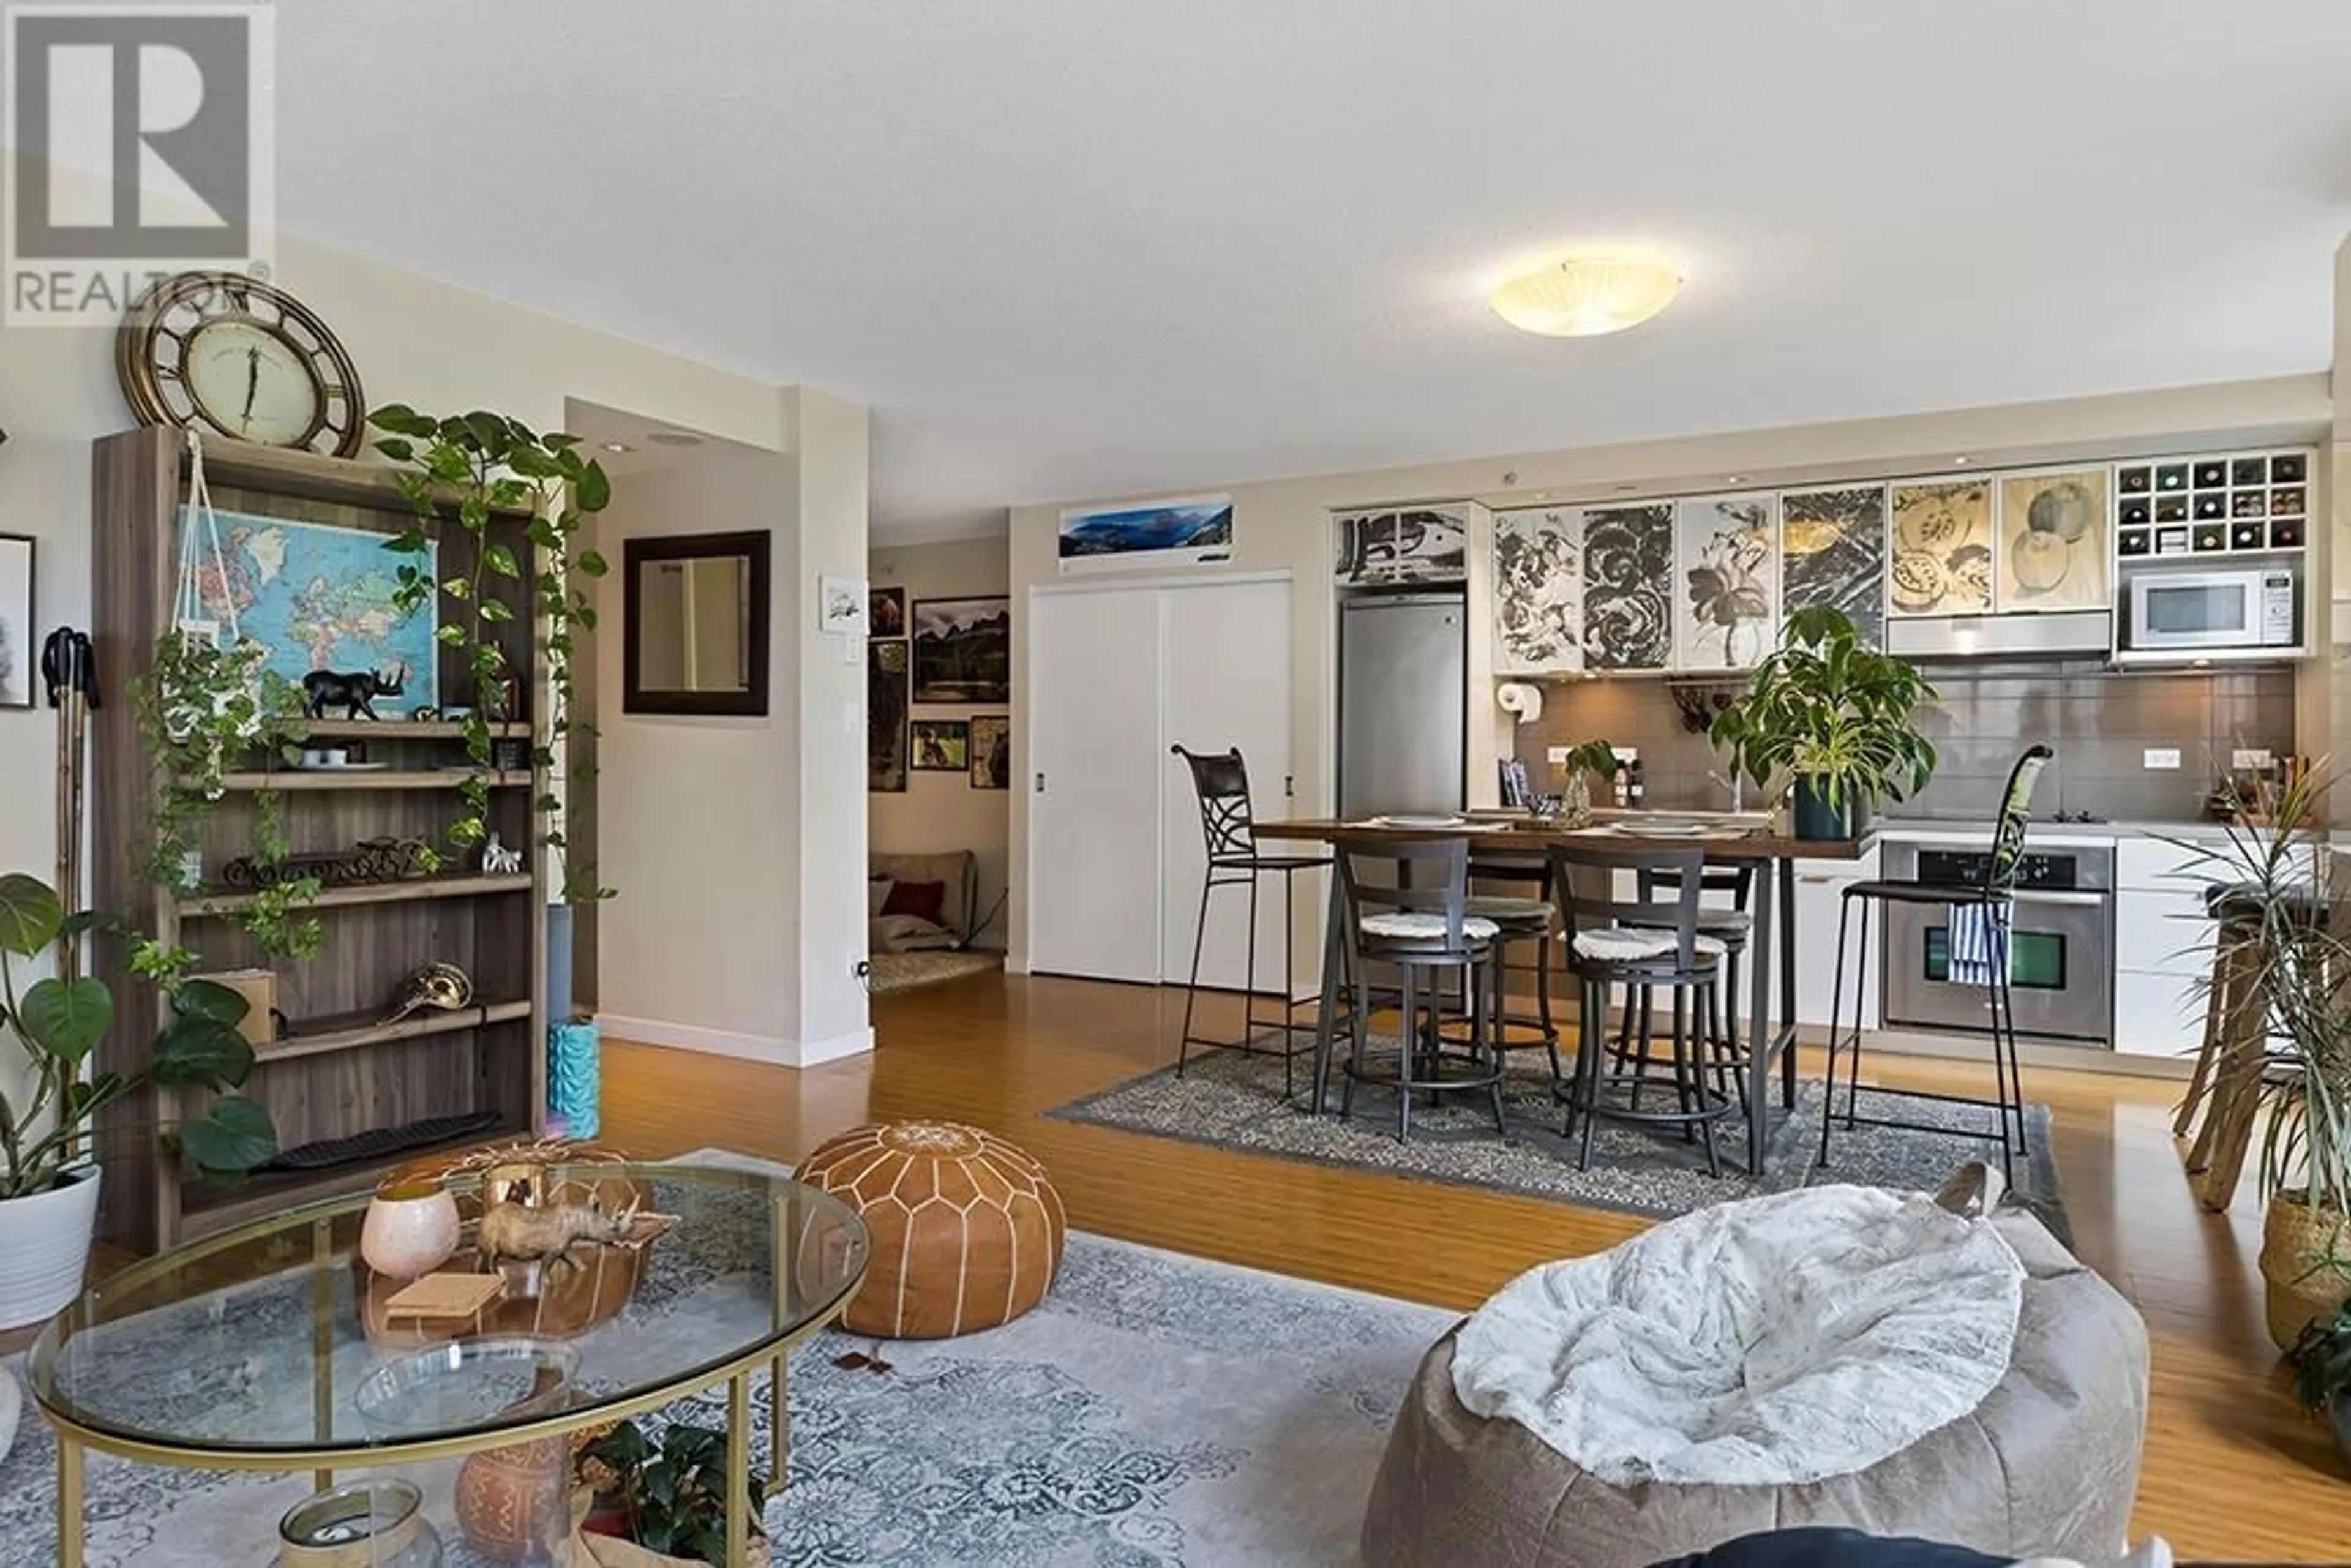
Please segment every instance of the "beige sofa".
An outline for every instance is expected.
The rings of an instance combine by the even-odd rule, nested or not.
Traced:
[[[962,946],[969,940],[975,904],[977,873],[975,854],[968,851],[927,854],[870,854],[869,951],[878,953],[945,949]],[[932,922],[912,914],[883,914],[890,883],[925,884],[936,883],[943,886],[939,921]]]

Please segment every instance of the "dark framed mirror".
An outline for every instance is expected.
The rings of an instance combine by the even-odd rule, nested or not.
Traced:
[[[624,612],[624,713],[766,716],[768,711],[771,536],[760,531],[627,538],[623,545]]]

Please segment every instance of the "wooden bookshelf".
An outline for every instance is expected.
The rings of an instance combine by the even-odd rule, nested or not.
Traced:
[[[528,1134],[543,1123],[546,1027],[545,873],[533,803],[545,783],[537,768],[493,774],[487,827],[526,857],[522,873],[480,873],[474,854],[440,874],[326,890],[312,906],[326,930],[324,951],[307,961],[268,956],[238,921],[256,894],[217,886],[186,896],[158,886],[150,871],[151,770],[127,686],[150,670],[172,612],[185,449],[179,431],[141,428],[93,444],[93,634],[111,699],[91,715],[95,903],[126,923],[96,939],[95,967],[116,989],[118,1024],[99,1050],[99,1068],[121,1071],[146,1061],[167,1004],[127,968],[130,944],[142,935],[193,949],[204,971],[269,967],[295,1032],[260,1047],[246,1092],[269,1108],[285,1147],[441,1116],[486,1112],[497,1119],[490,1136]],[[302,721],[308,741],[363,740],[381,770],[307,771],[274,767],[259,753],[231,761],[228,786],[204,828],[200,848],[206,877],[252,851],[265,789],[272,795],[294,853],[338,852],[382,836],[439,844],[458,810],[457,789],[472,775],[460,721],[395,716],[410,698],[381,700],[382,718]],[[270,1172],[235,1181],[197,1179],[151,1130],[201,1108],[195,1095],[159,1091],[113,1110],[102,1124],[107,1176],[101,1222],[110,1239],[138,1253],[159,1249],[321,1196],[364,1189],[386,1169],[431,1150],[326,1170]],[[214,439],[204,446],[207,484],[218,510],[392,535],[415,524],[388,467]],[[404,977],[432,960],[456,963],[472,977],[479,1006],[382,1024]],[[545,744],[532,695],[545,677],[527,637],[531,620],[518,601],[517,621],[497,628],[512,667],[528,673],[524,713],[493,727],[494,735]],[[470,571],[477,543],[449,517],[434,529],[442,573]],[[464,704],[471,694],[464,651],[443,646],[434,675],[440,701]],[[537,571],[524,516],[500,512],[489,534]]]

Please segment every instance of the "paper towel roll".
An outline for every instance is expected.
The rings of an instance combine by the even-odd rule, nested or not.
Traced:
[[[1542,693],[1536,685],[1519,682],[1506,682],[1497,689],[1497,701],[1501,709],[1514,716],[1517,724],[1524,724],[1540,718],[1543,706]]]

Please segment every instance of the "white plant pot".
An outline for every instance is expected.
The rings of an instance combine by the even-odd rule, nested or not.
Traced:
[[[0,1330],[43,1322],[70,1303],[80,1292],[96,1220],[100,1183],[98,1166],[69,1173],[57,1187],[41,1194],[0,1201]]]

